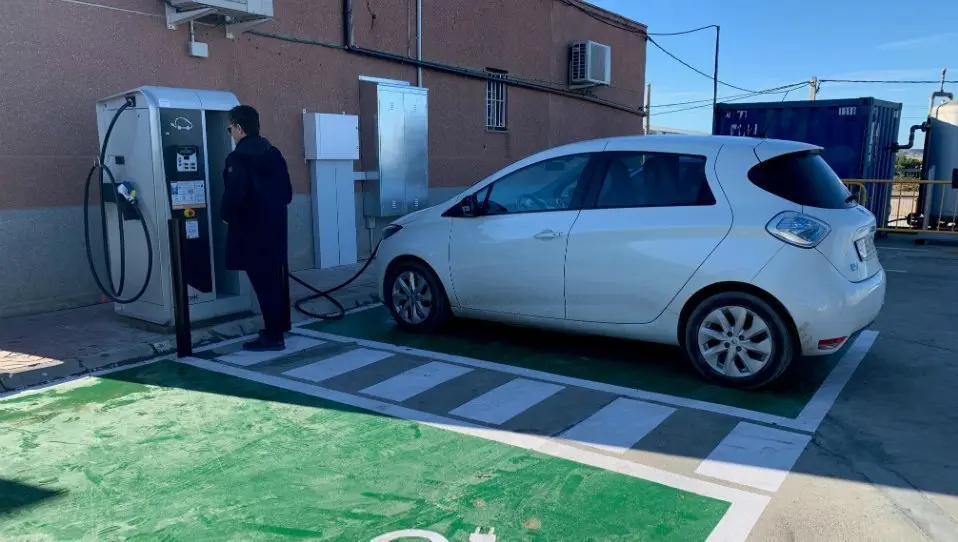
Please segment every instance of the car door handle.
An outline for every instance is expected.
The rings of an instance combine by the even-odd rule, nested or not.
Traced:
[[[534,235],[535,239],[552,239],[557,238],[562,236],[561,232],[557,232],[550,230],[545,230]]]

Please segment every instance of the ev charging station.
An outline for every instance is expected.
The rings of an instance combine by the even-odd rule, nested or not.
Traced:
[[[255,310],[251,288],[244,274],[225,269],[226,224],[220,219],[218,203],[224,191],[222,169],[226,157],[234,147],[227,131],[229,110],[239,104],[236,96],[228,92],[147,86],[100,100],[96,105],[103,171],[110,173],[100,178],[102,200],[116,205],[101,205],[109,284],[114,287],[114,277],[120,277],[119,291],[112,298],[118,314],[162,325],[171,325],[174,320],[174,295],[171,273],[169,219],[184,219],[183,273],[188,289],[190,320],[194,322]],[[127,291],[135,290],[145,283],[141,296],[117,302],[127,283],[133,284]],[[138,212],[124,212],[123,197],[132,202],[127,192],[132,192]],[[142,227],[129,223],[143,221]]]

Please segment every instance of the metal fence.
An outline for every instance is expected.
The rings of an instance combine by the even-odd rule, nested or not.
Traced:
[[[958,234],[958,189],[954,189],[951,181],[912,180],[907,179],[883,180],[849,179],[843,181],[862,206],[868,208],[876,217],[879,232]]]

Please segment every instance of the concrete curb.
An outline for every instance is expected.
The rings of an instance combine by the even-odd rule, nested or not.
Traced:
[[[175,337],[158,342],[152,343],[138,343],[111,349],[96,354],[61,360],[51,360],[16,373],[0,373],[0,392],[14,392],[78,376],[98,370],[123,366],[170,354],[175,354],[176,350]],[[262,326],[259,315],[238,320],[217,325],[211,328],[196,330],[192,333],[191,341],[194,348],[205,346],[223,341],[256,333]],[[357,293],[353,295],[347,295],[339,300],[347,310],[380,302],[375,293]],[[308,321],[305,317],[299,320],[299,324]]]

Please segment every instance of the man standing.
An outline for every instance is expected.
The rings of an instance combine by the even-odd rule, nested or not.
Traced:
[[[265,325],[257,340],[243,344],[246,351],[279,351],[285,348],[284,336],[289,308],[285,302],[285,269],[288,249],[287,206],[292,201],[292,189],[287,164],[281,152],[260,134],[259,114],[252,106],[240,105],[229,111],[228,130],[237,147],[227,157],[223,175],[225,190],[222,201],[221,215],[227,226],[226,269],[246,271],[258,300]]]

